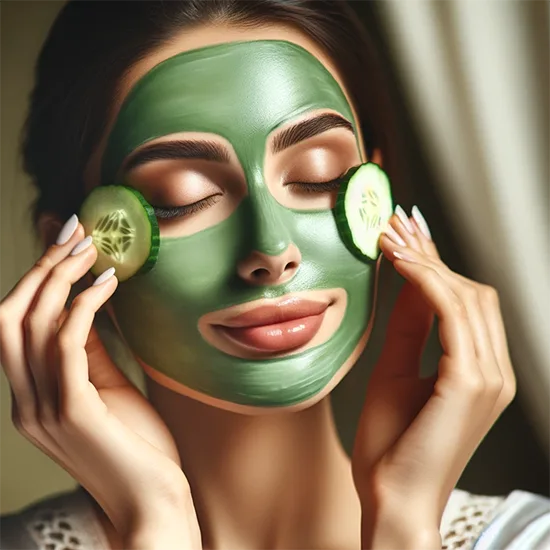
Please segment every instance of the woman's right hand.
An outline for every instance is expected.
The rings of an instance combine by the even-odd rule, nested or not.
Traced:
[[[94,498],[103,509],[126,544],[141,548],[149,538],[155,538],[159,547],[201,548],[199,528],[187,481],[182,471],[176,445],[167,427],[149,402],[112,362],[93,327],[94,314],[113,294],[119,282],[112,276],[78,294],[67,313],[65,307],[72,285],[84,276],[96,261],[97,251],[93,244],[76,254],[70,253],[84,237],[84,230],[74,216],[64,227],[57,244],[51,246],[0,304],[0,360],[12,389],[12,419],[18,431],[71,474]]]

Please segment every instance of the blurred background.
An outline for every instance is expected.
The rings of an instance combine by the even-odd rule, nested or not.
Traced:
[[[352,2],[377,42],[394,87],[394,101],[407,169],[407,207],[418,204],[428,221],[443,257],[453,270],[499,289],[518,386],[518,396],[483,441],[460,480],[459,487],[476,493],[503,494],[519,488],[549,495],[550,371],[549,150],[550,103],[549,98],[549,4],[543,1],[387,0]],[[1,1],[1,237],[0,294],[3,298],[41,252],[32,228],[30,214],[33,189],[21,168],[18,146],[33,76],[33,65],[46,34],[62,3],[58,1],[5,1]],[[2,372],[1,381],[0,513],[8,513],[40,497],[74,487],[75,482],[59,467],[19,435],[11,424],[9,387]],[[387,319],[401,281],[384,266],[383,276],[391,283],[384,288],[378,309],[378,320],[365,356],[334,392],[335,413],[344,445],[350,449],[369,371],[380,349]],[[434,369],[439,351],[436,337],[431,338],[425,356],[426,372]],[[127,361],[131,377],[140,384],[140,373]],[[112,350],[125,364],[125,349]]]

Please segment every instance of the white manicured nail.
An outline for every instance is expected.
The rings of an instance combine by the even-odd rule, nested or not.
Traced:
[[[66,222],[63,226],[57,238],[56,243],[58,245],[63,245],[67,243],[70,239],[76,230],[78,226],[78,218],[76,214],[73,214]]]
[[[403,224],[407,230],[410,234],[414,235],[414,228],[411,223],[407,215],[403,209],[400,205],[397,205],[395,209],[395,213]]]
[[[396,258],[412,263],[419,263],[411,257],[405,254],[402,254],[396,251],[394,251],[393,254]]]
[[[92,236],[87,236],[74,247],[70,254],[72,256],[76,255],[88,248],[92,243]]]
[[[432,240],[432,236],[427,223],[424,217],[417,206],[413,206],[411,211],[413,219],[414,219],[420,230],[428,239]]]
[[[397,244],[404,247],[406,246],[406,243],[395,230],[392,226],[388,224],[385,231],[386,235],[393,241]]]
[[[97,286],[103,283],[113,276],[115,272],[115,268],[114,267],[110,267],[97,277],[98,278],[94,281],[93,286]]]

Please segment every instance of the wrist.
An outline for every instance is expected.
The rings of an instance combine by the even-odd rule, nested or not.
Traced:
[[[162,514],[158,509],[149,513],[147,517],[139,518],[132,522],[132,526],[121,536],[124,543],[124,548],[130,550],[165,550],[169,548],[175,548],[183,550],[196,550],[192,543],[192,532],[189,527],[188,517],[186,512],[182,510],[166,510]]]
[[[94,491],[93,497],[115,529],[119,536],[126,537],[143,526],[163,521],[163,518],[180,514],[185,514],[189,509],[193,509],[190,487],[182,473],[179,477],[174,476],[164,479],[155,479],[156,483],[135,483],[130,486],[119,487],[113,486],[101,491]]]
[[[173,494],[169,497],[158,499],[150,499],[146,502],[134,507],[128,521],[119,532],[124,542],[124,548],[135,550],[164,550],[168,548],[176,548],[184,550],[195,548],[190,542],[189,515],[195,515],[190,493]]]
[[[158,527],[150,528],[141,528],[131,533],[126,537],[123,538],[123,548],[130,550],[164,550],[168,549],[197,550],[192,546],[188,532],[181,531],[176,524],[167,529]]]
[[[438,530],[432,527],[410,526],[393,523],[391,524],[379,524],[374,527],[370,526],[366,529],[362,527],[361,538],[361,550],[441,550],[441,536]]]
[[[139,527],[130,533],[124,539],[123,549],[128,550],[165,550],[168,548],[176,548],[179,550],[190,550],[193,548],[189,531],[185,527],[188,523],[181,517],[179,522],[175,522],[170,525],[151,525]]]
[[[442,542],[437,522],[431,520],[432,516],[428,508],[412,502],[402,502],[401,504],[392,506],[382,505],[375,507],[362,505],[361,538],[363,550],[441,550]]]
[[[438,530],[432,528],[417,526],[409,527],[398,522],[382,523],[375,524],[368,523],[362,525],[361,533],[362,549],[365,550],[441,550],[442,546],[442,542],[440,534]]]

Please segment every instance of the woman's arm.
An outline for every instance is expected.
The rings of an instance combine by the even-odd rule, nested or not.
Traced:
[[[515,395],[515,380],[507,347],[505,332],[496,291],[452,272],[441,260],[423,219],[416,209],[414,218],[408,218],[402,210],[391,218],[390,227],[381,239],[382,252],[406,280],[391,317],[384,349],[369,382],[353,453],[354,480],[363,506],[363,548],[403,548],[409,539],[414,548],[418,537],[429,547],[440,548],[439,528],[446,503],[461,474],[478,445]],[[443,351],[436,375],[422,379],[419,373],[424,346],[432,327],[434,316],[438,317],[439,340]]]
[[[186,498],[182,492],[180,499],[162,502],[151,500],[142,513],[136,514],[123,530],[117,530],[108,516],[95,500],[90,499],[93,507],[94,518],[106,539],[108,547],[113,550],[150,550],[170,548],[183,548],[187,550],[199,550],[202,546],[195,517],[194,507],[191,497]],[[197,537],[189,538],[194,532]]]
[[[78,295],[67,313],[65,305],[73,284],[86,274],[95,261],[98,252],[90,240],[85,241],[83,228],[74,215],[63,228],[56,244],[52,245],[0,304],[0,360],[12,390],[12,419],[19,432],[72,475],[97,501],[128,545],[141,544],[144,537],[149,537],[153,525],[165,527],[165,518],[178,519],[172,529],[158,530],[160,543],[150,548],[166,548],[164,535],[179,548],[200,548],[200,535],[187,481],[181,469],[178,452],[169,430],[149,403],[112,362],[92,327],[95,313],[117,289],[116,277],[99,277],[94,284]]]

